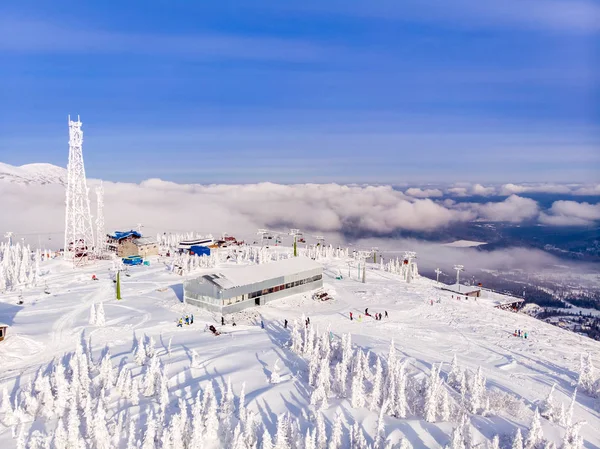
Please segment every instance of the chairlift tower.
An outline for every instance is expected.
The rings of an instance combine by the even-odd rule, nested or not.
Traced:
[[[96,188],[97,205],[96,228],[96,237],[95,254],[97,258],[101,258],[105,253],[107,248],[105,227],[103,210],[104,208],[104,203],[103,199],[104,195],[104,191],[102,181],[99,187]]]
[[[75,266],[82,264],[86,259],[94,243],[89,198],[89,192],[87,185],[82,151],[83,133],[81,129],[82,123],[78,115],[77,121],[71,120],[69,115],[68,119],[69,129],[69,155],[67,171],[65,230],[64,259],[72,261]]]
[[[457,274],[457,282],[456,280],[458,290],[460,293],[460,285],[459,281],[460,277],[460,272],[465,270],[463,265],[454,265],[454,270],[456,270]]]
[[[433,271],[436,273],[436,281],[439,285],[439,275],[443,273],[442,272],[439,268],[437,268]]]

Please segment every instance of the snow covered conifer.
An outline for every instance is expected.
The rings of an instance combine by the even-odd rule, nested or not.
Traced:
[[[374,438],[373,449],[383,449],[384,446],[385,436],[384,410],[387,408],[385,406],[380,409],[377,425],[376,432]]]
[[[450,444],[446,447],[449,449],[466,449],[464,438],[461,424],[460,426],[455,427],[452,432],[450,438]]]
[[[383,382],[383,370],[381,362],[381,358],[377,357],[375,373],[375,377],[373,382],[371,398],[370,405],[370,409],[373,411],[378,410],[380,407],[382,394]]]
[[[100,302],[96,310],[96,325],[99,326],[105,326],[105,314],[103,304],[104,303]]]
[[[155,449],[156,447],[157,424],[154,415],[151,410],[148,415],[145,432],[144,433],[142,445],[142,449]]]
[[[65,449],[68,445],[67,431],[65,429],[64,423],[62,418],[59,418],[58,423],[53,435],[51,445],[52,449]]]
[[[338,407],[334,421],[332,429],[331,440],[330,439],[329,449],[341,449],[343,446],[343,440],[342,442],[344,428],[343,427],[343,419],[341,410]]]
[[[131,404],[135,406],[139,404],[140,391],[140,387],[139,382],[137,378],[133,378],[131,381],[129,390],[128,399],[130,400]]]
[[[107,427],[106,418],[106,411],[102,400],[98,400],[94,418],[93,422],[94,424],[94,433],[95,447],[98,449],[110,449],[111,447],[110,435]]]
[[[353,408],[359,408],[365,406],[364,376],[363,368],[360,361],[357,365],[357,369],[352,378],[351,397],[351,403]]]
[[[263,429],[262,440],[262,449],[273,449],[273,444],[271,436],[266,426],[265,425]]]
[[[425,393],[425,411],[424,415],[426,422],[436,422],[437,411],[439,407],[439,388],[440,384],[439,369],[434,363],[431,369],[430,376],[426,384]]]
[[[277,422],[277,432],[276,430],[274,449],[290,449],[290,443],[288,439],[288,419],[286,414],[279,414]]]
[[[134,359],[137,365],[141,366],[145,364],[147,357],[143,338],[138,338],[137,341],[136,346],[134,352]]]
[[[534,449],[538,447],[543,441],[543,431],[541,425],[540,415],[538,410],[536,407],[530,428],[527,436],[525,442],[525,449]]]
[[[137,423],[135,419],[134,418],[130,418],[127,440],[127,442],[126,449],[136,449],[138,448],[137,441]]]
[[[590,352],[585,355],[584,357],[583,353],[580,357],[580,369],[578,381],[578,388],[584,391],[587,395],[592,395],[594,387],[594,368]]]
[[[441,421],[450,421],[451,415],[451,411],[449,397],[448,393],[446,388],[441,388],[439,408],[439,414]]]
[[[206,404],[205,411],[205,418],[206,434],[205,432],[206,437],[209,441],[216,440],[219,433],[218,404],[214,393],[214,389],[210,381],[205,391],[205,400]]]
[[[90,308],[89,324],[92,325],[96,325],[96,311],[95,306],[93,303]]]
[[[497,436],[496,434],[488,445],[489,449],[500,449],[499,438],[498,434]]]
[[[512,449],[523,449],[523,441],[521,432],[520,428],[518,428],[512,443]]]
[[[311,432],[310,428],[307,428],[306,433],[304,440],[304,449],[316,449],[316,444],[315,431]]]
[[[328,440],[326,430],[325,424],[324,417],[322,413],[318,413],[317,416],[316,427],[315,432],[316,430],[316,441],[317,449],[326,449]]]
[[[70,408],[68,416],[67,433],[68,446],[66,447],[77,449],[84,447],[82,438],[80,430],[80,420],[78,414],[78,409],[74,399],[73,399],[70,405]]]
[[[144,382],[144,396],[153,396],[156,392],[158,384],[160,372],[159,361],[156,354],[151,358],[148,368],[145,373]]]
[[[577,388],[575,388],[571,400],[568,411],[567,412],[565,417],[565,421],[567,426],[571,426],[571,425],[573,421],[575,402],[576,402]]]

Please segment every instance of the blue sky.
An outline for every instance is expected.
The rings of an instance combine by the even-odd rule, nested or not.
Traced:
[[[68,133],[66,115],[81,114],[85,135],[84,152],[88,176],[129,182],[154,177],[181,182],[376,182],[381,183],[475,181],[479,182],[566,181],[596,182],[600,180],[599,88],[597,46],[600,35],[600,3],[582,0],[426,1],[278,1],[232,2],[152,1],[54,2],[24,0],[0,3],[0,161],[16,165],[40,161],[66,166]]]

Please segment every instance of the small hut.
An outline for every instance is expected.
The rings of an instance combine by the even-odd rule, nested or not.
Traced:
[[[0,323],[0,341],[4,340],[6,337],[7,333],[8,325],[3,323]]]

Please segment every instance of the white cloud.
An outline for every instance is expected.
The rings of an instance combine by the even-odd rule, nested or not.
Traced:
[[[404,194],[417,198],[421,198],[440,197],[443,195],[442,191],[438,189],[423,189],[414,187],[406,190]]]
[[[461,197],[468,196],[468,189],[465,187],[453,187],[447,189],[447,192],[452,195]]]
[[[573,196],[574,195],[583,196],[600,196],[600,184],[595,185],[582,186],[572,191]]]
[[[513,184],[509,183],[501,186],[499,194],[503,196],[509,196],[514,194],[531,193],[545,193],[564,194],[568,194],[571,192],[571,188],[567,185],[563,184]]]
[[[528,198],[523,198],[516,195],[512,195],[501,202],[490,202],[483,204],[478,204],[472,203],[468,205],[479,213],[480,218],[490,221],[511,222],[520,222],[538,217],[539,211],[539,207],[536,201]]]
[[[471,187],[471,192],[473,195],[482,196],[489,196],[495,194],[496,190],[494,187],[486,187],[480,184],[476,184]]]
[[[540,214],[540,222],[546,224],[556,226],[586,226],[594,224],[594,222],[600,220],[600,204],[581,203],[573,201],[555,201],[547,213]]]

